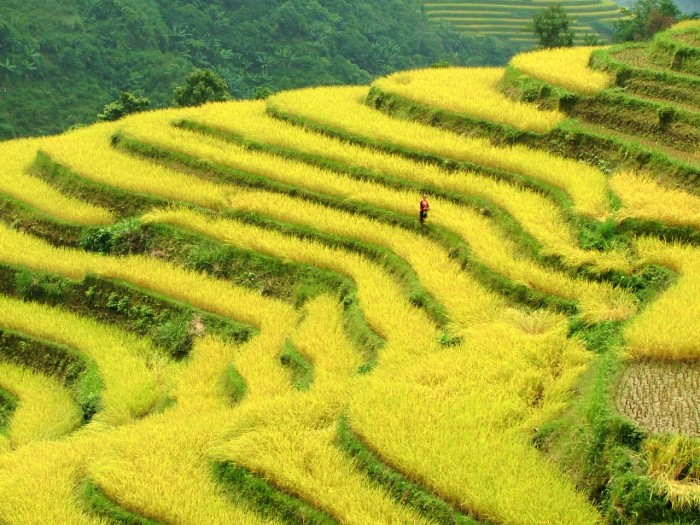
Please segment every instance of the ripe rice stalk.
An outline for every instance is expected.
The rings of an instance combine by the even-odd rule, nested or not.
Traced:
[[[384,92],[392,93],[428,106],[467,115],[477,118],[509,125],[520,129],[542,133],[549,131],[566,116],[558,111],[541,110],[531,105],[510,100],[497,89],[504,72],[504,68],[454,68],[434,69],[403,71],[377,80],[372,84]]]
[[[114,220],[114,216],[110,211],[65,195],[38,178],[31,176],[27,172],[43,142],[39,139],[21,139],[0,143],[0,158],[2,158],[3,166],[0,176],[0,193],[7,195],[24,203],[48,215],[71,223],[87,225],[98,225],[111,224]]]
[[[8,436],[9,440],[8,445],[15,449],[37,441],[58,439],[69,434],[80,425],[82,414],[65,388],[54,379],[12,364],[0,362],[0,387],[14,394],[20,401],[14,412]]]
[[[613,79],[609,74],[588,68],[591,54],[597,47],[583,46],[538,50],[519,54],[512,58],[510,64],[522,73],[554,85],[563,87],[575,92],[590,94],[595,94],[613,85]]]
[[[631,172],[620,172],[611,177],[610,182],[611,187],[622,201],[623,207],[616,212],[616,219],[620,221],[630,218],[652,221],[658,221],[671,226],[689,226],[700,229],[700,198],[680,190],[665,187],[647,176],[635,174]]]
[[[543,254],[563,256],[564,261],[575,267],[585,264],[598,268],[630,272],[631,266],[624,253],[588,251],[578,247],[574,232],[555,203],[540,193],[470,172],[454,173],[431,164],[416,162],[401,156],[362,147],[311,132],[265,115],[264,102],[239,102],[231,104],[214,104],[201,107],[193,117],[199,122],[258,141],[359,167],[398,179],[437,187],[463,195],[482,198],[501,206],[517,220],[525,231],[542,243],[544,249]],[[128,126],[128,132],[137,134],[142,140],[154,140],[152,129],[159,125],[154,121],[148,126]],[[227,165],[240,167],[242,160],[248,157],[232,147],[229,154],[219,160]],[[187,151],[195,156],[203,155],[201,138],[193,138],[187,144]],[[330,182],[334,174],[324,173],[322,178]],[[246,169],[255,170],[254,162],[241,166]],[[160,144],[173,148],[173,142],[161,140]],[[283,178],[290,169],[277,170]],[[335,188],[345,186],[339,182],[331,184]],[[328,194],[330,189],[317,188]]]
[[[396,120],[362,104],[369,90],[364,87],[330,87],[289,91],[275,95],[268,100],[268,104],[276,111],[292,115],[351,134],[367,138],[383,144],[389,144],[460,161],[467,161],[482,165],[505,170],[556,186],[567,192],[574,202],[576,212],[589,217],[604,219],[609,214],[606,197],[607,180],[601,171],[584,163],[558,157],[519,145],[506,148],[491,145],[488,140],[461,136],[454,133],[413,122]]]
[[[700,248],[675,244],[669,244],[654,238],[644,237],[636,240],[636,248],[639,254],[647,263],[665,266],[680,274],[680,279],[648,306],[626,326],[624,334],[628,347],[628,353],[633,359],[650,358],[666,360],[696,360],[700,355],[700,325],[697,321],[700,317],[700,304],[697,299],[700,288]]]

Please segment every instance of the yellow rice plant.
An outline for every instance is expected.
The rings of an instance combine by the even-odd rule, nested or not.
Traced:
[[[94,418],[109,424],[120,424],[145,415],[164,398],[165,392],[159,389],[152,372],[146,367],[146,359],[155,355],[155,351],[146,340],[85,318],[79,317],[62,310],[35,303],[28,303],[0,296],[0,326],[66,345],[84,352],[97,364],[104,386],[101,395],[102,410]]]
[[[430,488],[456,506],[473,512],[479,518],[504,523],[536,524],[547,523],[588,524],[603,522],[584,495],[577,492],[569,480],[539,454],[529,443],[534,426],[542,421],[535,413],[540,408],[549,417],[566,402],[572,382],[585,365],[587,354],[577,343],[566,339],[566,321],[562,318],[542,334],[527,334],[509,324],[497,323],[466,332],[463,346],[424,356],[419,360],[405,361],[403,368],[379,369],[359,385],[351,398],[349,415],[352,426],[383,459]]]
[[[60,136],[47,138],[42,144],[42,149],[54,159],[89,180],[117,187],[130,192],[153,195],[166,199],[176,199],[183,194],[190,195],[189,201],[210,208],[217,209],[226,201],[220,186],[197,178],[174,172],[149,161],[136,158],[111,147],[110,138],[118,129],[114,123],[104,123],[77,130]]]
[[[451,297],[457,283],[464,287],[466,297],[472,297],[478,288],[469,280],[460,276],[453,263],[445,262],[449,258],[442,248],[418,236],[402,233],[372,221],[309,203],[299,205],[298,201],[280,195],[242,191],[232,197],[232,205],[237,208],[253,211],[284,220],[306,224],[336,233],[387,246],[398,253],[414,267],[430,292],[445,297],[443,304],[452,312],[456,320],[470,319],[477,311],[492,311],[481,305],[471,308],[463,303],[471,301],[464,297]],[[537,290],[580,302],[583,314],[592,319],[625,319],[635,312],[634,300],[630,294],[607,285],[570,277],[560,272],[546,269],[523,257],[510,239],[479,214],[439,199],[431,199],[434,210],[430,220],[455,232],[467,241],[477,257],[491,268],[516,282]],[[371,195],[371,204],[409,214],[414,205],[415,196],[407,192],[397,192],[385,197],[381,188]],[[430,284],[427,276],[437,272],[442,284]]]
[[[388,272],[360,255],[329,247],[320,243],[307,241],[258,227],[223,219],[210,219],[188,210],[156,210],[142,217],[144,221],[167,223],[182,227],[237,246],[281,258],[307,263],[352,277],[358,284],[358,294],[361,306],[370,325],[384,338],[393,337],[426,345],[434,344],[438,332],[421,311],[410,305],[403,307],[406,303],[399,285],[389,276]],[[409,335],[407,329],[410,325],[414,333]]]
[[[36,209],[46,214],[71,223],[90,225],[100,225],[112,223],[114,219],[112,213],[107,210],[65,195],[41,180],[28,174],[27,170],[34,160],[41,143],[39,139],[23,139],[4,142],[0,143],[0,159],[2,159],[2,171],[0,171],[0,193],[4,194],[23,202]]]
[[[113,500],[141,515],[156,517],[165,523],[194,523],[206,525],[223,525],[233,523],[242,523],[255,525],[278,522],[260,516],[224,494],[212,475],[209,448],[215,445],[230,424],[233,413],[216,403],[209,402],[199,407],[190,404],[186,409],[176,407],[164,413],[152,416],[130,427],[123,427],[99,436],[99,451],[86,467],[87,475]]]
[[[414,162],[404,157],[366,148],[314,133],[267,116],[263,102],[242,102],[204,105],[191,117],[210,126],[243,135],[250,139],[339,161],[394,177],[436,186],[465,195],[473,195],[491,201],[504,208],[519,222],[523,229],[543,244],[545,254],[561,255],[570,266],[589,265],[597,269],[630,272],[632,267],[624,254],[613,252],[586,251],[579,248],[573,232],[554,202],[539,193],[470,172],[453,173],[433,164]],[[182,148],[194,155],[209,155],[203,148],[211,142],[191,135],[188,140],[175,140],[177,135],[167,132],[169,139],[165,139],[164,122],[156,119],[156,114],[151,114],[149,121],[128,120],[125,124],[127,131],[146,141],[156,140],[164,146]],[[252,170],[257,169],[253,161],[241,166],[241,161],[251,156],[237,148],[224,149],[226,156],[216,158],[225,164]],[[272,170],[284,178],[289,169]],[[264,156],[251,157],[261,165]],[[322,178],[330,180],[334,175],[325,173]]]
[[[364,87],[328,87],[290,91],[278,94],[268,99],[268,103],[277,110],[376,141],[422,151],[450,159],[473,162],[482,165],[502,169],[554,185],[566,191],[574,201],[576,211],[586,216],[602,219],[608,215],[606,196],[607,183],[605,176],[601,171],[582,162],[562,158],[523,146],[499,147],[491,145],[488,140],[461,136],[454,133],[413,122],[396,120],[363,104],[368,89]]]
[[[700,444],[697,439],[688,438],[684,436],[673,436],[669,437],[652,437],[644,442],[644,455],[648,465],[648,474],[655,483],[658,491],[668,499],[674,509],[685,510],[696,508],[700,505]]]
[[[54,379],[12,364],[0,362],[0,387],[13,394],[19,399],[19,403],[13,415],[9,432],[9,445],[14,449],[36,441],[57,439],[67,435],[81,424],[81,413],[64,387]]]
[[[441,356],[453,361],[463,348],[453,352],[439,351],[435,341],[437,333],[424,316],[408,304],[395,283],[381,268],[373,267],[361,257],[341,252],[315,243],[287,237],[271,231],[223,220],[211,220],[188,211],[158,212],[149,213],[148,220],[164,221],[186,227],[218,239],[278,257],[304,261],[351,275],[357,283],[360,302],[367,320],[387,341],[380,355],[380,365],[371,378],[376,378],[379,370],[388,371],[383,375],[386,385],[396,385],[397,375],[403,368],[414,366],[418,355],[422,356],[418,362],[425,363],[425,356]],[[498,432],[502,433],[505,427],[514,432],[523,422],[542,421],[526,408],[529,399],[537,407],[544,407],[548,416],[562,407],[564,388],[556,383],[565,380],[568,388],[576,374],[585,363],[585,351],[575,343],[566,341],[566,321],[562,318],[556,325],[554,341],[551,329],[540,345],[524,346],[525,335],[517,327],[505,330],[521,336],[504,341],[496,358],[482,369],[494,373],[474,376],[474,382],[468,382],[477,392],[484,387],[481,380],[500,385],[499,391],[512,392],[515,397],[502,408],[499,403],[503,395],[480,398],[484,413],[511,414],[502,419]],[[557,477],[527,444],[525,438],[517,438],[506,432],[514,441],[501,437],[499,443],[505,456],[512,457],[511,467],[517,462],[517,468],[506,468],[505,473],[517,472],[512,483],[521,483],[523,479],[540,479],[544,468],[557,499],[574,515],[591,517],[596,515],[587,505],[583,496],[577,496],[561,476]],[[471,351],[463,354],[470,367],[480,359],[486,348],[501,337],[493,338],[493,325],[480,325],[484,331],[467,332],[467,339],[476,340],[476,334],[482,333],[482,337]],[[520,386],[515,390],[498,382],[504,377],[494,363],[510,359],[512,355],[519,355],[523,348],[529,349],[513,365],[513,370],[523,372],[510,382]],[[440,382],[423,384],[424,393],[413,392],[403,402],[413,402]],[[432,415],[424,414],[431,426],[439,416],[435,415],[436,399],[430,398]],[[478,435],[483,428],[479,420],[470,419],[468,426]],[[467,409],[461,406],[463,417],[470,418],[479,405],[475,404]],[[423,438],[422,434],[405,438],[404,448]],[[392,405],[385,409],[396,417],[405,408]],[[368,407],[373,403],[387,403],[387,397],[367,402],[363,394],[362,405]],[[458,470],[463,458],[449,457],[449,462]],[[491,434],[477,437],[484,442],[493,443]],[[461,368],[453,378],[464,384]],[[403,466],[394,456],[385,457],[388,461]],[[471,484],[461,486],[462,493],[471,491]],[[526,450],[524,464],[519,463],[522,449]],[[493,472],[493,456],[488,457],[489,470]],[[478,449],[479,455],[488,456],[489,450]],[[430,440],[435,440],[435,427],[431,427]],[[518,509],[529,506],[522,501],[516,504]],[[528,470],[533,474],[523,474],[523,468],[529,463]],[[537,493],[530,485],[528,498]],[[543,501],[532,507],[547,508]],[[523,362],[531,362],[531,367],[523,369]],[[245,446],[232,449],[242,454]],[[412,421],[403,431],[419,423]],[[444,486],[437,489],[445,497]],[[552,394],[541,394],[551,387]],[[480,470],[475,480],[486,473]],[[477,503],[466,508],[479,508]],[[408,384],[415,384],[415,379],[411,378]],[[525,498],[523,493],[513,499]],[[497,405],[489,406],[495,399]],[[493,497],[500,500],[502,494]],[[253,443],[247,439],[243,443]]]
[[[344,334],[341,306],[332,297],[322,296],[306,304],[304,320],[292,336],[295,345],[314,365],[314,382],[308,392],[297,392],[274,399],[262,399],[245,408],[245,412],[237,417],[240,431],[224,445],[212,452],[220,460],[233,461],[271,480],[286,491],[299,495],[343,523],[428,523],[425,519],[397,504],[355,469],[352,462],[335,445],[336,423],[346,404],[352,381],[361,359]]]
[[[680,190],[663,186],[649,177],[628,172],[620,172],[610,178],[610,185],[622,202],[623,206],[616,214],[616,220],[621,221],[628,218],[657,221],[674,226],[689,226],[700,229],[700,198]]]
[[[561,86],[575,92],[590,94],[595,94],[611,86],[613,82],[612,76],[604,72],[590,69],[589,64],[591,54],[597,47],[567,47],[562,48],[537,50],[519,54],[511,59],[510,64],[524,74],[554,85]]]
[[[684,20],[673,25],[671,29],[673,31],[677,30],[694,29],[700,29],[700,20]]]
[[[566,116],[560,112],[552,110],[541,110],[529,104],[513,101],[501,93],[497,87],[504,74],[504,68],[437,68],[399,72],[377,80],[372,84],[384,92],[395,94],[427,106],[462,114],[476,118],[513,126],[520,129],[544,133],[549,131]]]
[[[583,311],[590,319],[625,319],[635,310],[632,297],[624,292],[613,290],[608,286],[573,279],[561,273],[544,269],[523,257],[510,239],[484,218],[473,212],[448,202],[433,201],[444,213],[434,214],[436,222],[456,232],[470,244],[478,256],[495,270],[516,281],[535,289],[581,302]],[[167,129],[150,133],[159,144],[288,183],[324,193],[329,193],[370,203],[377,206],[407,214],[415,214],[415,204],[410,194],[389,189],[381,185],[357,180],[268,154],[247,151],[243,148],[205,137],[198,137],[194,142],[191,135]],[[598,269],[616,269],[629,272],[632,266],[620,253],[601,254],[568,248],[568,256],[576,265],[589,264]],[[560,245],[567,249],[567,242],[564,237]],[[180,198],[186,201],[188,197],[184,190]],[[163,129],[152,125],[147,129]],[[170,189],[174,196],[178,189]],[[144,130],[143,120],[139,129]],[[299,208],[295,205],[286,208]]]
[[[76,489],[81,480],[83,469],[90,447],[85,446],[85,440],[68,439],[62,442],[41,442],[27,446],[11,454],[0,455],[0,505],[3,523],[15,525],[61,524],[82,525],[108,525],[109,521],[95,516],[87,510]]]
[[[318,397],[335,397],[334,402],[342,401],[347,397],[345,392],[349,387],[362,360],[357,350],[348,339],[343,326],[342,307],[334,298],[323,295],[305,304],[303,320],[292,334],[292,341],[299,352],[310,360],[314,366],[314,380],[308,392]]]
[[[681,278],[630,322],[625,329],[625,338],[629,347],[628,352],[629,356],[636,359],[640,358],[695,360],[700,356],[700,303],[697,298],[700,287],[700,249],[695,247],[664,243],[660,240],[652,238],[641,238],[635,242],[638,253],[646,262],[665,266],[679,273]]]

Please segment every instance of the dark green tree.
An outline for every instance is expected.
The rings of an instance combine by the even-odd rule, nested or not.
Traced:
[[[144,97],[138,97],[131,93],[126,91],[121,93],[118,99],[104,106],[103,112],[97,115],[97,121],[115,121],[127,115],[143,111],[147,109],[150,104],[149,99]]]
[[[174,104],[181,107],[190,106],[198,106],[210,101],[222,101],[230,98],[228,85],[226,81],[215,72],[208,69],[197,69],[186,78],[186,82],[184,86],[176,87],[174,91]]]
[[[561,5],[557,4],[534,14],[532,24],[528,26],[538,41],[540,46],[544,48],[565,47],[573,46],[574,35],[570,27],[571,21]]]
[[[274,94],[274,91],[268,86],[258,86],[255,90],[253,94],[253,98],[257,100],[264,100],[268,98]]]
[[[628,17],[614,23],[615,31],[613,37],[616,42],[649,40],[654,34],[671,26],[682,15],[673,0],[635,0],[631,8],[627,13]]]

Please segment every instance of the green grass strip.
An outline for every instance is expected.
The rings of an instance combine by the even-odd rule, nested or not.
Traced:
[[[463,240],[453,233],[433,225],[420,225],[413,218],[374,208],[363,204],[347,202],[324,195],[290,187],[289,194],[325,205],[365,215],[392,225],[416,231],[432,238],[443,245],[450,255],[461,262],[464,269],[468,267],[489,286],[515,301],[534,307],[548,306],[569,313],[576,313],[575,302],[545,294],[513,282],[492,270],[472,256],[469,248]],[[180,153],[171,152],[170,163],[184,163],[185,167],[217,173],[224,177],[232,172],[238,176],[246,174],[184,155]],[[296,231],[302,231],[307,228],[299,228],[258,216],[241,212],[230,212],[225,215],[268,227],[277,228],[284,233],[292,234]],[[144,154],[154,159],[160,159],[168,155],[168,151],[130,139],[121,138],[120,143],[129,148],[135,147],[135,154]],[[261,187],[275,191],[283,191],[276,182],[267,187],[266,179],[255,175],[254,187]],[[315,233],[307,238],[313,238],[319,234]],[[325,238],[333,237],[324,234]],[[422,303],[430,304],[429,300]],[[409,266],[407,270],[413,273]],[[245,179],[242,184],[247,185]],[[346,243],[351,241],[342,240]]]
[[[10,225],[15,229],[43,239],[57,246],[70,246],[75,244],[84,228],[85,227],[68,223],[49,215],[18,200],[8,196],[0,195],[0,221]]]
[[[624,231],[632,232],[638,236],[652,236],[657,237],[667,242],[672,242],[688,244],[696,246],[700,246],[700,229],[689,226],[670,226],[657,221],[634,219],[627,218],[619,224],[619,228]]]
[[[164,525],[164,522],[159,521],[141,516],[138,514],[126,509],[110,499],[98,485],[90,480],[87,480],[82,487],[82,496],[89,509],[95,514],[106,519],[109,523],[124,525]]]
[[[636,170],[643,169],[670,177],[682,187],[694,192],[700,191],[700,167],[672,157],[665,153],[629,140],[614,136],[612,129],[609,134],[602,131],[587,129],[585,124],[580,124],[574,119],[567,119],[559,124],[547,134],[540,137],[522,135],[526,140],[524,144],[532,147],[546,150],[554,154],[584,161],[609,174],[621,168]],[[526,75],[508,65],[501,87],[504,92],[512,98],[528,102],[536,102],[544,107],[572,111],[575,106],[585,108],[587,104],[595,99],[574,94],[565,89]],[[607,95],[601,95],[602,104],[614,105],[621,95],[616,95],[611,99],[606,100]],[[654,118],[659,119],[658,111],[664,107],[660,104],[655,109]],[[630,104],[634,104],[632,97],[626,97]]]
[[[292,380],[292,386],[296,389],[302,391],[308,390],[312,384],[314,379],[314,367],[312,362],[307,359],[304,355],[300,353],[291,340],[287,339],[283,352],[280,355],[280,361],[282,365],[289,370]]]
[[[370,479],[378,484],[389,493],[391,497],[399,503],[414,508],[427,518],[437,523],[447,525],[474,525],[481,522],[476,519],[460,512],[420,485],[415,483],[399,472],[382,462],[362,441],[353,431],[344,415],[339,422],[337,434],[337,446],[354,461],[357,467],[368,475]]]
[[[231,403],[235,405],[240,403],[244,399],[248,392],[248,388],[244,378],[240,374],[237,370],[234,365],[230,364],[226,370],[222,378],[222,387],[229,399]]]
[[[55,161],[46,153],[39,151],[31,168],[32,174],[47,182],[56,188],[68,194],[90,203],[98,205],[111,211],[121,218],[137,216],[154,207],[168,204],[167,200],[148,194],[141,194],[133,192],[128,192],[115,187],[92,181],[81,176]]]
[[[11,393],[1,388],[0,389],[0,435],[5,435],[10,427],[12,416],[19,402],[19,399]]]
[[[335,525],[339,523],[329,515],[307,503],[299,498],[284,492],[243,467],[227,462],[214,463],[214,473],[224,489],[234,501],[243,500],[255,511],[261,515],[271,519],[294,525]]]
[[[0,360],[9,362],[56,378],[68,388],[72,398],[81,409],[83,422],[88,423],[101,408],[100,397],[103,385],[97,366],[88,356],[77,350],[57,343],[0,327]]]
[[[173,359],[183,359],[192,348],[194,333],[192,329],[194,323],[231,341],[235,344],[242,344],[258,332],[256,328],[219,315],[208,312],[157,293],[146,290],[126,282],[88,274],[80,281],[69,279],[59,275],[8,265],[0,262],[0,292],[25,300],[30,300],[54,306],[59,306],[79,315],[118,326],[123,330],[150,337],[156,346],[162,349]]]

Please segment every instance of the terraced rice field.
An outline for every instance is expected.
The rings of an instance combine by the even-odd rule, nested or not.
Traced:
[[[644,445],[626,451],[649,462],[629,461],[628,479],[656,480],[650,499],[682,518],[694,510],[695,465],[670,474],[664,458],[698,434],[697,363],[700,350],[697,194],[657,176],[620,166],[611,170],[522,144],[507,145],[392,116],[366,103],[370,87],[331,87],[280,93],[265,101],[237,101],[144,113],[47,138],[0,143],[0,474],[0,524],[436,523],[588,524],[609,522],[604,500],[595,500],[556,449],[569,420],[580,443],[588,436],[593,420],[575,417],[577,406],[594,406],[595,423],[643,436]],[[498,86],[503,70],[403,72],[377,82],[379,88],[495,126],[546,133],[556,130],[566,115],[507,99]],[[427,193],[431,208],[426,224],[418,222],[418,201]],[[567,79],[598,78],[582,61]],[[680,441],[657,440],[659,432],[674,432]],[[624,519],[639,511],[617,506]]]
[[[527,30],[527,25],[531,24],[533,15],[538,11],[546,9],[551,3],[538,0],[527,2],[512,0],[499,0],[486,2],[482,0],[428,0],[423,3],[430,19],[448,23],[455,26],[460,32],[470,35],[492,36],[523,44],[523,46],[531,46],[536,43],[531,32]],[[607,38],[611,33],[612,23],[623,16],[618,5],[610,0],[566,0],[560,3],[573,23],[571,28],[578,39],[586,35],[596,35]]]

